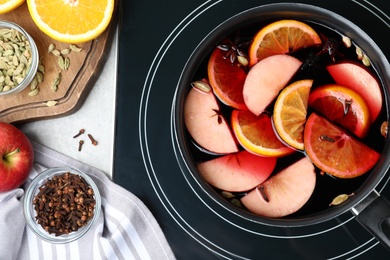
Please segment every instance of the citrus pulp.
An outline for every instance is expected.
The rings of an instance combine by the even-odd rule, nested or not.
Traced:
[[[306,154],[315,165],[322,171],[339,178],[353,178],[361,175],[369,171],[377,162],[379,160],[380,154],[355,138],[347,133],[346,131],[332,123],[326,119],[314,113],[312,113],[307,120],[304,131],[304,143]]]
[[[243,87],[246,77],[246,73],[243,69],[236,65],[232,64],[230,60],[224,57],[224,53],[220,48],[215,48],[209,60],[208,67],[208,76],[209,82],[215,94],[221,102],[229,106],[233,107],[237,109],[247,109],[243,97]]]
[[[234,110],[232,113],[232,127],[235,135],[241,145],[248,151],[261,156],[271,156],[278,157],[290,154],[295,151],[283,144],[278,138],[273,130],[270,116],[264,113],[257,116],[247,110]]]
[[[9,12],[15,9],[21,5],[26,0],[0,0],[0,14],[4,14]]]
[[[306,121],[309,94],[314,80],[305,80],[297,81],[284,88],[278,96],[274,106],[273,118],[273,123],[278,136],[286,143],[296,149],[302,150],[304,149],[303,136],[304,125]]]
[[[294,52],[300,49],[309,47],[322,43],[321,39],[314,29],[307,24],[296,20],[279,20],[264,27],[255,35],[252,43],[249,49],[248,56],[249,54],[249,65],[252,66],[261,60],[269,56],[277,54],[286,54]]]
[[[337,85],[332,84],[319,87],[312,92],[309,97],[309,106],[322,115],[331,121],[337,123],[356,135],[357,137],[364,138],[368,132],[371,122],[370,112],[368,106],[363,98],[356,92],[351,89]]]
[[[114,0],[97,0],[93,1],[81,0],[27,0],[28,9],[33,20],[40,30],[47,34],[50,37],[61,42],[76,43],[86,42],[96,38],[107,28],[112,18],[114,7]]]

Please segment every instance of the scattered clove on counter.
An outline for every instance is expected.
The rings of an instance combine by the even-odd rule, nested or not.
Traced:
[[[85,133],[85,129],[80,129],[78,133],[74,136],[72,137],[75,138],[76,138]]]
[[[87,135],[90,140],[92,145],[95,146],[99,145],[98,144],[98,143],[94,137],[90,134]],[[78,133],[77,134],[72,137],[75,138],[76,138],[80,136],[85,133],[85,129],[80,129]],[[79,142],[78,151],[81,151],[82,149],[83,143],[84,145],[84,140],[80,140]]]
[[[84,141],[82,140],[80,140],[79,143],[78,151],[80,152],[82,149],[82,145],[83,147]]]
[[[92,145],[96,146],[98,143],[91,134],[88,134],[88,136],[91,141]]]

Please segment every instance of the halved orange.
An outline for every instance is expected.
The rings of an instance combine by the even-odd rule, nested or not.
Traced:
[[[278,157],[284,156],[292,153],[295,151],[288,147],[281,142],[275,134],[272,125],[270,116],[264,113],[257,116],[248,110],[233,110],[231,118],[233,131],[237,139],[244,149],[250,152],[261,156]]]
[[[274,127],[279,137],[287,144],[296,149],[303,150],[304,148],[303,137],[304,125],[306,121],[309,94],[314,80],[306,79],[294,82],[282,90],[278,96],[274,105],[273,120]]]
[[[230,59],[226,59],[224,56],[226,53],[218,48],[215,48],[209,60],[208,65],[208,79],[211,86],[215,94],[221,102],[227,105],[237,109],[247,109],[243,97],[243,87],[245,80],[246,76],[246,72],[241,68],[235,64],[231,63]]]
[[[31,16],[38,28],[50,37],[61,42],[76,43],[86,42],[96,38],[108,27],[112,17],[114,9],[114,0],[96,0],[92,1],[86,0],[27,0],[28,8]]]
[[[279,20],[264,27],[259,31],[257,32],[249,49],[249,66],[252,66],[260,60],[272,55],[279,54],[286,54],[294,52],[300,49],[309,47],[322,43],[321,39],[314,29],[307,24],[296,20]]]
[[[329,85],[322,86],[310,92],[309,101],[309,106],[329,120],[342,126],[360,138],[364,138],[368,132],[371,122],[370,112],[367,104],[363,98],[358,93],[351,89],[339,85],[331,84]]]
[[[21,5],[26,0],[0,0],[0,14],[4,14],[9,12],[15,9]]]
[[[304,131],[304,144],[306,153],[310,160],[322,171],[339,178],[353,178],[361,175],[373,168],[380,158],[380,154],[374,150],[350,135],[342,128],[337,126],[326,119],[314,113],[312,113],[307,120]]]

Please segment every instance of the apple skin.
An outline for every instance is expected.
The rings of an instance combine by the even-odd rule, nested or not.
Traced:
[[[289,215],[299,210],[310,198],[314,190],[316,182],[316,176],[313,165],[310,160],[305,157],[272,176],[259,186],[251,191],[241,199],[242,204],[250,211],[256,214],[267,217],[281,217]],[[262,188],[267,200],[266,200],[260,190]]]
[[[23,132],[14,126],[8,123],[0,122],[0,155],[2,156],[0,162],[0,192],[5,192],[19,187],[27,178],[33,165],[34,157],[34,151],[31,142]]]
[[[231,130],[230,125],[223,116],[218,114],[220,108],[216,98],[213,92],[204,92],[193,88],[192,87],[187,96],[184,106],[184,119],[187,130],[198,145],[207,150],[213,153],[220,154],[227,154],[239,151],[238,150],[237,143]]]
[[[301,66],[302,62],[291,56],[283,54],[270,56],[260,61],[251,68],[246,78],[243,89],[243,95],[245,104],[250,111],[257,116],[261,114],[266,108],[277,96],[281,89],[283,89]]]
[[[263,157],[256,155],[245,150],[237,153],[230,154],[198,164],[198,169],[203,178],[211,185],[224,191],[237,192],[250,190],[266,180],[271,174],[275,167],[277,158],[273,157]]]

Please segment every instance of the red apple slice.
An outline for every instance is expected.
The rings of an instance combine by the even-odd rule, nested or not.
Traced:
[[[373,75],[364,67],[362,65],[351,62],[341,62],[341,63],[330,65],[327,68],[328,71],[337,84],[347,87],[355,91],[361,95],[365,100],[369,108],[372,120],[374,122],[381,110],[383,101],[379,83]]]
[[[208,92],[201,91],[194,88],[192,88],[187,96],[184,107],[184,116],[185,124],[190,134],[197,144],[209,151],[214,153],[223,154],[237,152],[238,150],[237,144],[229,126],[225,119],[219,112],[220,108],[212,91]]]
[[[297,211],[308,201],[314,190],[316,181],[316,176],[313,165],[307,158],[303,158],[270,178],[262,184],[242,198],[241,201],[248,210],[259,215],[269,217],[281,217],[289,215]]]
[[[261,157],[245,151],[242,151],[237,153],[227,155],[211,160],[199,164],[198,167],[200,173],[209,184],[215,187],[225,191],[237,192],[250,190],[266,180],[272,172],[276,164],[276,157]]]
[[[270,56],[262,60],[252,67],[246,78],[243,89],[243,93],[244,101],[249,110],[257,116],[261,114],[264,110],[276,97],[281,89],[285,87],[290,80],[297,71],[301,65],[301,61],[300,61],[294,57],[287,55],[282,54]]]

